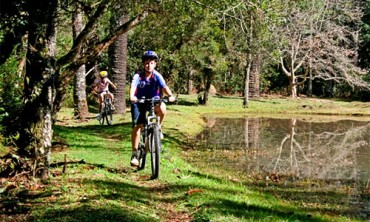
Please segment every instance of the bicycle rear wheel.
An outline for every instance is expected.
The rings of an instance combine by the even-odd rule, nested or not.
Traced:
[[[158,125],[154,125],[153,124],[152,129],[149,135],[149,147],[151,155],[151,159],[152,177],[150,178],[154,179],[158,178],[159,174],[160,162],[160,151],[161,147],[160,132],[159,127]]]
[[[107,111],[106,109],[107,123],[108,125],[112,125],[113,123],[113,117],[112,112],[113,114],[112,107],[112,103],[110,99],[109,100],[109,101],[107,105]]]

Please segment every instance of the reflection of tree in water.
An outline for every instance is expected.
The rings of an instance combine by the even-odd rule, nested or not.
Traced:
[[[295,119],[290,119],[291,127],[290,132],[283,137],[280,144],[277,148],[273,158],[270,164],[266,165],[266,170],[288,174],[293,174],[298,176],[322,179],[360,179],[357,164],[357,154],[359,148],[364,148],[369,145],[366,140],[370,127],[370,123],[359,123],[357,124],[345,122],[341,123],[308,123],[300,122]],[[301,128],[300,124],[304,125]]]
[[[308,122],[295,119],[287,119],[247,118],[245,119],[218,119],[212,122],[213,127],[197,137],[202,147],[211,150],[234,150],[231,152],[238,153],[242,150],[244,158],[235,158],[235,161],[243,161],[243,163],[234,163],[235,167],[242,167],[242,170],[255,173],[260,172],[285,174],[303,178],[330,179],[344,179],[367,180],[370,174],[369,169],[363,172],[362,179],[359,170],[363,161],[369,162],[369,155],[362,156],[358,153],[369,147],[369,140],[370,122],[343,121],[320,123]],[[230,163],[227,167],[232,167]],[[363,170],[367,166],[362,166]],[[359,158],[365,158],[360,161]]]
[[[243,148],[247,143],[249,147],[257,147],[258,141],[259,119],[220,119],[210,118],[207,122],[208,130],[206,130],[202,133],[197,136],[196,140],[200,143],[200,147],[211,149],[227,149],[231,150]]]

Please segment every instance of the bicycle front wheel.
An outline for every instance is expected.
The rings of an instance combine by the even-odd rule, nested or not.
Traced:
[[[102,104],[101,110],[99,115],[98,120],[101,125],[105,125],[104,124],[106,117],[106,105],[107,104],[103,103]]]
[[[101,125],[104,125],[105,120],[106,116],[105,112],[101,113],[100,112],[100,116],[98,120]]]
[[[113,121],[112,108],[110,103],[108,104],[107,104],[105,112],[106,114],[105,116],[107,124],[110,125],[114,124],[113,123]]]
[[[158,125],[154,125],[153,124],[152,129],[149,135],[149,147],[151,155],[151,161],[152,173],[152,177],[150,178],[154,179],[158,178],[159,174],[160,162],[160,151],[161,147],[160,130]]]
[[[138,157],[139,163],[138,170],[143,170],[145,168],[146,156],[145,146],[141,143],[139,145],[138,153]]]
[[[113,119],[112,112],[113,111],[109,110],[106,116],[107,123],[108,125],[112,125],[113,123]]]

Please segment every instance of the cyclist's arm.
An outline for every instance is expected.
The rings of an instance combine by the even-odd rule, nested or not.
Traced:
[[[109,83],[116,91],[117,87],[113,82],[109,80]]]
[[[174,102],[176,100],[172,92],[168,86],[164,88],[163,89],[164,93],[169,96],[169,100],[170,102]]]
[[[136,102],[137,100],[137,98],[135,94],[137,89],[137,83],[139,75],[135,75],[133,78],[132,83],[131,81],[130,94],[130,101],[132,102]]]
[[[131,87],[130,90],[130,101],[132,102],[136,102],[137,101],[137,97],[135,95],[136,89],[136,85],[135,87]]]
[[[159,84],[162,89],[163,90],[165,94],[169,96],[169,100],[170,102],[174,102],[176,100],[174,96],[173,95],[172,91],[170,89],[167,85],[162,75],[156,71],[155,70],[155,74],[156,74],[159,81]]]
[[[173,96],[172,91],[168,88],[170,87],[166,87],[164,88],[163,89],[164,93],[168,96],[170,97]]]

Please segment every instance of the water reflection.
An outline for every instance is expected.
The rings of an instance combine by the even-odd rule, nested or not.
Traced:
[[[316,122],[299,119],[248,118],[237,119],[223,118],[208,118],[207,122],[209,127],[196,138],[196,149],[201,151],[203,158],[207,158],[210,165],[237,170],[250,175],[267,175],[269,180],[280,179],[275,175],[289,175],[297,180],[302,178],[332,180],[348,180],[361,182],[364,186],[370,186],[370,122],[366,122],[345,120],[333,122]]]

